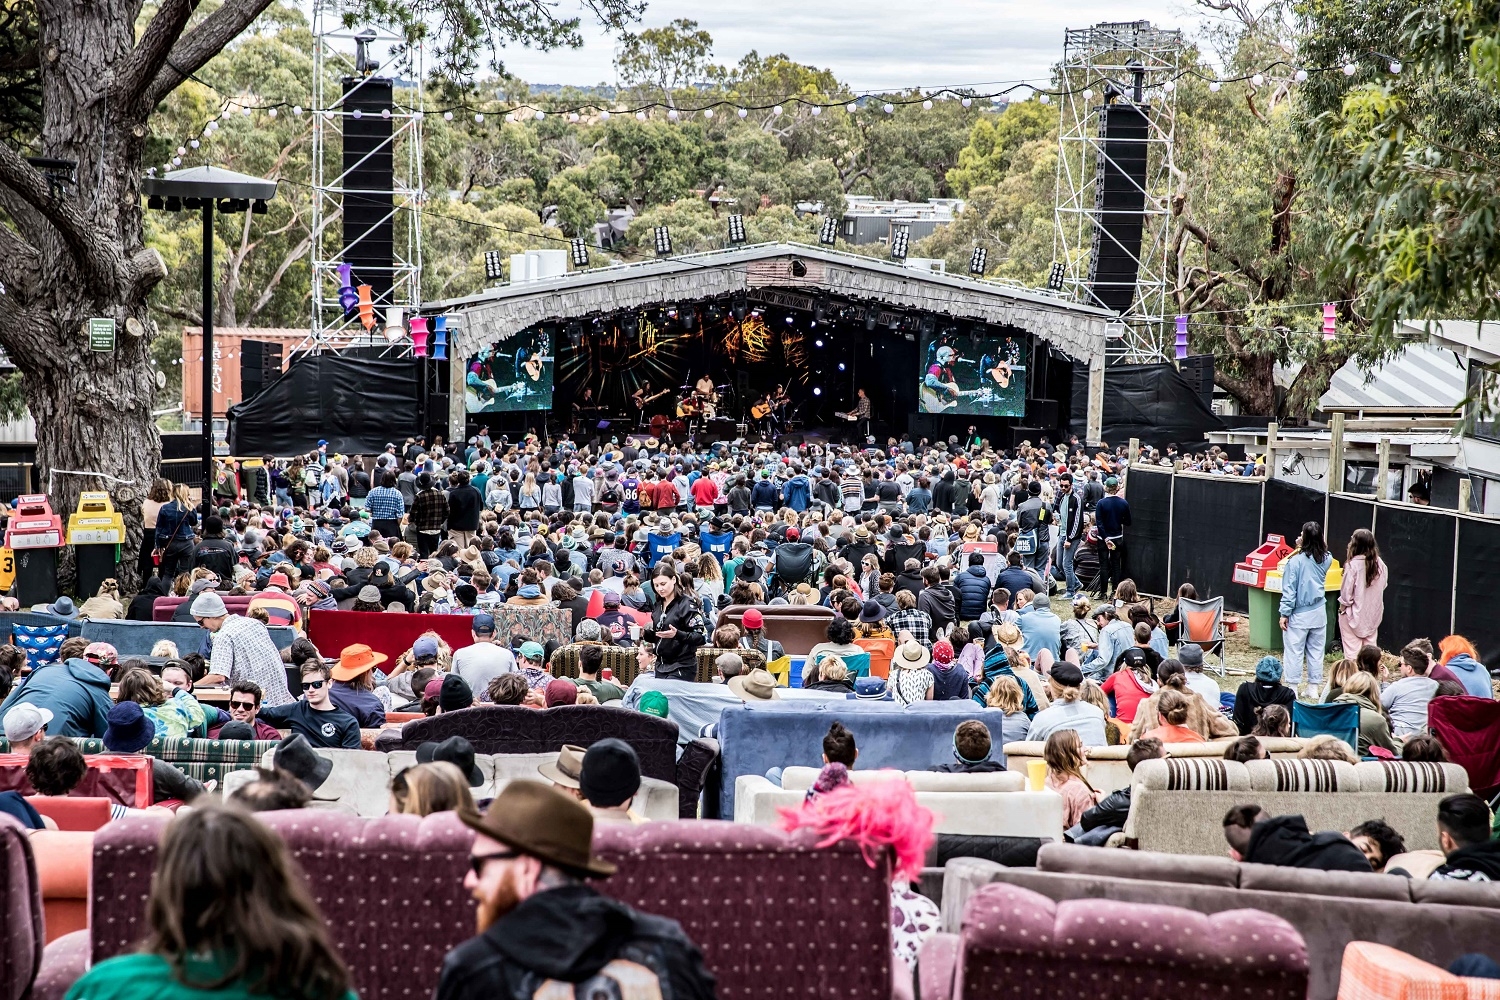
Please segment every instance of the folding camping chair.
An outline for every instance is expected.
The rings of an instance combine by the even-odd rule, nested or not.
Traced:
[[[1353,703],[1311,704],[1298,701],[1293,703],[1291,712],[1294,737],[1302,739],[1327,734],[1343,741],[1352,749],[1357,751],[1360,719],[1359,705]]]
[[[1224,641],[1223,618],[1224,600],[1221,596],[1207,600],[1192,600],[1179,597],[1178,608],[1180,623],[1180,642],[1192,642],[1202,647],[1205,653],[1211,653],[1219,658],[1218,673],[1222,676],[1227,672],[1223,649]]]

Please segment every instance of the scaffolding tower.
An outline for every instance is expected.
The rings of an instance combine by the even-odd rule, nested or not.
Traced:
[[[292,350],[291,355],[357,346],[380,346],[405,355],[411,348],[402,321],[420,307],[422,256],[421,229],[424,55],[420,43],[409,47],[404,37],[376,27],[353,28],[345,24],[345,15],[356,7],[347,0],[313,0],[313,70],[311,298],[310,334]],[[340,267],[360,255],[359,239],[347,241],[343,223],[346,204],[358,201],[381,204],[381,221],[391,223],[392,247],[388,291],[381,288],[374,299],[375,327],[367,331],[356,312],[348,314],[340,301]],[[344,155],[346,128],[366,112],[345,105],[362,92],[357,81],[387,81],[375,76],[380,67],[371,54],[380,51],[400,54],[406,76],[388,80],[394,98],[379,116],[390,119],[390,133],[351,164]],[[392,165],[388,183],[358,184],[359,169],[388,155]],[[357,266],[368,275],[373,267],[364,261]],[[394,65],[383,76],[394,76]]]
[[[1174,175],[1175,85],[1183,57],[1184,42],[1180,31],[1156,28],[1146,21],[1100,23],[1088,28],[1066,30],[1063,60],[1057,67],[1060,113],[1056,192],[1054,260],[1064,264],[1063,287],[1083,303],[1102,304],[1110,298],[1119,318],[1108,325],[1107,359],[1117,364],[1167,360],[1171,337],[1165,326],[1171,292],[1167,263]],[[1106,175],[1138,198],[1145,195],[1139,245],[1119,238],[1106,222]],[[1128,117],[1144,127],[1137,131],[1143,140],[1112,147],[1142,154],[1144,171],[1106,153],[1107,121]],[[1108,295],[1109,280],[1098,271],[1107,257],[1134,263],[1134,289],[1117,287]]]

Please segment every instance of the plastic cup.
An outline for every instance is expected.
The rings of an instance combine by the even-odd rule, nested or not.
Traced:
[[[628,627],[630,638],[634,641],[639,641],[641,634],[641,627],[637,624],[633,624]]]
[[[1032,760],[1027,762],[1028,786],[1030,791],[1043,791],[1047,772],[1047,766],[1044,760]]]
[[[607,681],[611,681],[613,678],[612,668],[604,667],[601,672],[601,679]]]

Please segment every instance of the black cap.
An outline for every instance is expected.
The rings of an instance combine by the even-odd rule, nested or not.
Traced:
[[[256,738],[252,726],[248,723],[237,721],[230,721],[221,727],[214,738],[221,741],[228,740],[252,740]]]
[[[1053,663],[1050,673],[1051,679],[1061,686],[1066,687],[1080,687],[1083,682],[1083,675],[1081,670],[1078,666],[1066,661]]]
[[[456,711],[472,707],[474,698],[470,685],[460,676],[450,673],[443,678],[438,700],[439,708],[444,712]]]
[[[453,736],[441,742],[431,741],[420,744],[416,750],[415,755],[418,763],[428,763],[434,761],[444,761],[455,765],[463,772],[471,788],[483,785],[484,779],[475,762],[475,750],[468,740],[460,736]]]
[[[304,735],[293,734],[282,741],[273,754],[273,765],[292,774],[315,791],[325,782],[333,767],[332,761],[316,752]]]
[[[592,744],[584,755],[580,777],[580,793],[594,807],[605,808],[618,806],[639,792],[641,781],[640,765],[637,753],[630,744],[615,738],[607,738]]]

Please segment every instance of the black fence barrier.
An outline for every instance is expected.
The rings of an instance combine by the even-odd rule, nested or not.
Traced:
[[[1157,538],[1170,536],[1173,474],[1168,470],[1159,471],[1142,465],[1132,472],[1128,492],[1132,524],[1127,535],[1125,570],[1143,593],[1176,594],[1169,572],[1169,547],[1157,544],[1135,544],[1134,539],[1138,537]]]
[[[1173,475],[1169,587],[1166,593],[1173,593],[1182,582],[1192,582],[1201,599],[1223,595],[1226,609],[1242,612],[1249,610],[1247,588],[1230,583],[1234,566],[1261,543],[1262,480],[1187,474]]]
[[[1233,568],[1270,533],[1282,534],[1293,545],[1304,521],[1320,521],[1332,553],[1343,564],[1350,535],[1361,526],[1373,530],[1390,574],[1379,637],[1382,647],[1393,652],[1411,640],[1426,637],[1435,644],[1454,631],[1471,639],[1488,665],[1500,664],[1500,615],[1495,609],[1500,587],[1500,520],[1446,509],[1383,502],[1342,494],[1329,496],[1284,482],[1167,472],[1147,467],[1132,468],[1125,495],[1131,504],[1133,523],[1127,535],[1127,567],[1142,592],[1168,598],[1182,582],[1192,582],[1202,597],[1224,596],[1227,610],[1247,611],[1248,587],[1231,583]],[[1163,482],[1171,488],[1165,523],[1161,518]],[[1165,556],[1169,570],[1163,581],[1158,567]],[[1330,647],[1340,638],[1334,633],[1328,637]]]

